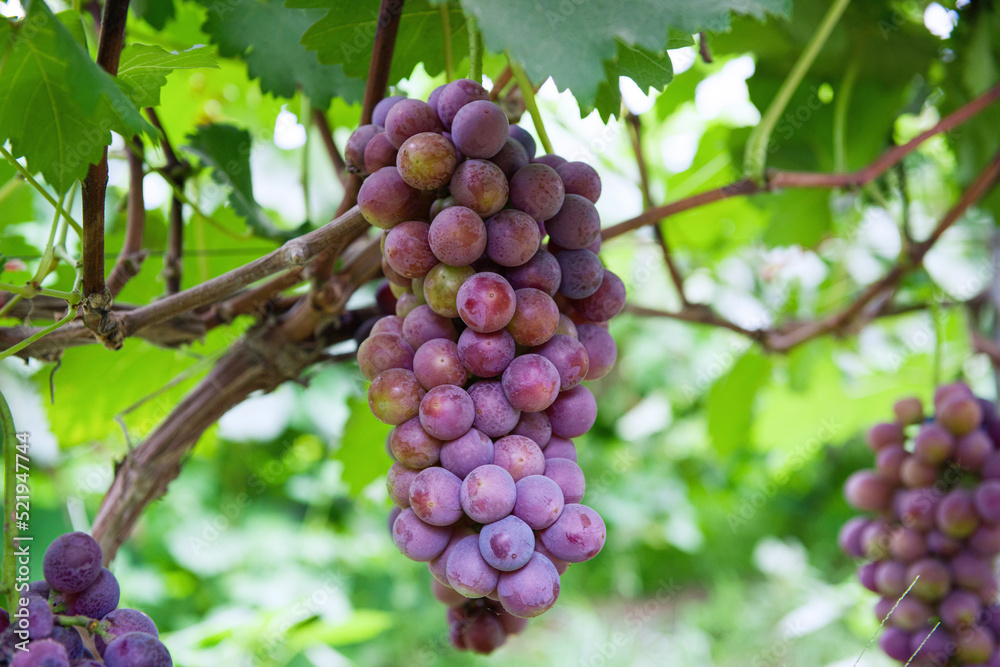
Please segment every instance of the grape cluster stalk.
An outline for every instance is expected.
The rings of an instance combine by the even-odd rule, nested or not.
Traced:
[[[21,667],[171,667],[173,663],[167,648],[159,640],[156,624],[143,612],[128,608],[119,608],[120,586],[113,574],[102,566],[102,551],[97,542],[85,533],[75,532],[59,536],[50,544],[43,557],[43,580],[34,581],[20,589],[19,609],[0,611],[0,664]]]
[[[934,415],[925,419],[920,399],[906,398],[894,404],[895,421],[876,425],[868,432],[868,443],[875,454],[875,469],[858,471],[849,477],[843,491],[849,504],[873,515],[854,517],[842,527],[838,541],[845,554],[865,560],[857,572],[862,585],[881,596],[874,609],[879,620],[887,619],[878,644],[890,658],[915,667],[970,665],[1000,667],[1000,606],[998,602],[997,557],[1000,553],[1000,419],[992,403],[975,397],[967,385],[956,383],[938,387],[934,397]]]
[[[618,351],[606,325],[625,306],[625,284],[600,261],[599,175],[589,165],[552,155],[536,156],[532,135],[510,121],[478,82],[463,78],[437,88],[426,101],[388,97],[375,106],[370,125],[361,126],[350,136],[344,155],[350,170],[365,177],[357,199],[365,220],[382,230],[384,283],[376,296],[385,316],[373,321],[358,349],[358,365],[371,384],[368,395],[371,411],[382,422],[394,425],[386,446],[394,461],[386,477],[389,494],[396,507],[389,518],[393,540],[405,557],[429,564],[434,595],[446,605],[451,642],[458,649],[488,654],[556,603],[568,564],[591,560],[602,550],[607,534],[601,515],[582,503],[586,485],[573,440],[591,430],[598,410],[593,394],[581,382],[603,378],[614,365]]]

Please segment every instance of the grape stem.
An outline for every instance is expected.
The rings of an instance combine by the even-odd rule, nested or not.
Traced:
[[[470,74],[469,78],[478,83],[482,83],[482,70],[483,48],[482,35],[478,28],[478,24],[475,17],[471,12],[467,12],[466,17],[469,39]]]
[[[548,155],[554,153],[551,142],[545,129],[543,121],[536,102],[535,91],[527,75],[523,69],[511,56],[508,51],[507,58],[511,71],[524,99],[525,105],[530,115],[543,147]]]
[[[96,634],[100,636],[108,643],[117,636],[110,633],[102,622],[86,616],[79,615],[75,616],[59,615],[55,615],[55,622],[59,625],[65,627],[82,627],[92,634]]]
[[[3,526],[4,536],[2,584],[0,588],[6,600],[7,608],[11,613],[16,609],[15,570],[16,572],[15,542],[17,535],[17,527],[13,520],[16,509],[16,463],[17,443],[16,432],[11,411],[1,391],[0,393],[0,422],[2,422],[2,436],[4,463],[4,516]]]
[[[851,0],[836,0],[831,6],[807,45],[792,68],[758,124],[751,132],[746,147],[744,166],[745,175],[752,180],[759,182],[763,180],[771,135],[776,125],[795,91],[811,66]]]

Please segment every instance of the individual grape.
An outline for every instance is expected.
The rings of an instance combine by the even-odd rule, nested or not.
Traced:
[[[468,327],[461,334],[457,347],[459,359],[463,365],[470,373],[483,378],[490,378],[499,375],[509,364],[515,358],[515,341],[508,332],[502,329],[491,333],[480,333]]]
[[[519,435],[509,435],[494,441],[494,464],[503,468],[508,471],[516,482],[527,476],[534,475],[541,475],[545,468],[545,458],[541,449],[533,439]]]
[[[970,470],[979,470],[985,463],[987,459],[993,452],[994,446],[989,436],[983,430],[975,430],[959,438],[956,444],[954,459],[955,463],[961,467]]]
[[[419,471],[409,468],[398,462],[394,462],[387,473],[387,488],[389,496],[393,503],[399,508],[405,508],[409,507],[409,489],[412,483]]]
[[[548,342],[533,351],[547,359],[555,366],[560,378],[560,391],[567,391],[580,384],[589,375],[589,355],[584,345],[578,340],[567,335],[556,334]]]
[[[519,435],[527,437],[533,440],[541,449],[545,450],[552,437],[551,424],[547,416],[544,412],[523,412],[517,424],[511,432],[511,435]]]
[[[554,435],[567,438],[579,437],[589,431],[596,421],[597,409],[596,401],[591,391],[581,384],[561,393],[546,411],[552,425]]]
[[[510,284],[515,290],[529,288],[535,288],[551,296],[555,295],[559,288],[562,278],[562,274],[559,262],[554,255],[544,250],[538,250],[527,262],[519,266],[506,269],[505,276]]]
[[[510,514],[513,509],[516,498],[516,488],[514,480],[508,472],[499,466],[490,464],[481,466],[471,471],[462,484],[460,496],[462,508],[468,516],[476,522],[485,524],[500,520]]]
[[[568,161],[566,159],[554,154],[548,154],[533,158],[533,162],[543,164],[552,168],[555,169]]]
[[[52,588],[65,593],[74,593],[82,591],[95,582],[101,574],[102,553],[99,544],[90,536],[81,532],[72,532],[57,537],[46,550],[43,559],[43,572],[45,580]]]
[[[423,132],[412,136],[403,142],[397,153],[396,165],[403,180],[410,186],[419,190],[436,190],[448,183],[458,163],[458,157],[451,141],[439,134],[432,132]]]
[[[859,581],[864,587],[872,592],[878,592],[876,587],[875,576],[878,566],[878,562],[868,562],[861,566],[858,571],[858,575]]]
[[[864,556],[864,551],[861,539],[862,533],[869,523],[868,519],[864,517],[853,517],[843,525],[838,535],[838,544],[842,551],[847,555],[856,558],[860,558]]]
[[[491,653],[502,645],[506,638],[502,624],[498,617],[490,613],[484,613],[474,619],[465,631],[465,644],[474,652],[486,655]]]
[[[430,340],[443,339],[453,341],[457,339],[457,332],[453,322],[447,317],[439,315],[428,305],[421,305],[416,307],[407,315],[402,324],[402,334],[413,349],[417,350]]]
[[[111,572],[105,568],[101,568],[100,574],[92,584],[82,591],[75,593],[65,593],[66,609],[66,615],[80,615],[95,618],[101,618],[115,609],[119,603],[120,589],[117,580]]]
[[[424,277],[438,262],[428,243],[428,236],[429,224],[417,221],[406,221],[398,224],[389,231],[385,241],[384,254],[391,267],[399,274],[412,279]]]
[[[605,268],[603,275],[603,279],[597,290],[592,294],[581,299],[573,300],[573,305],[578,313],[585,318],[592,321],[600,322],[609,320],[623,310],[626,299],[626,289],[624,284],[618,276]]]
[[[901,483],[900,474],[902,463],[911,456],[902,445],[891,445],[880,450],[876,455],[876,469],[880,476],[890,484],[897,485]]]
[[[570,299],[581,299],[591,296],[596,293],[603,283],[605,271],[598,256],[589,250],[566,250],[559,252],[556,256],[561,272],[561,281],[559,289],[559,293]]]
[[[35,596],[30,596],[25,606],[27,614],[27,628],[28,636],[32,639],[43,639],[49,637],[52,633],[54,625],[54,617],[48,603],[45,599]]]
[[[909,582],[906,579],[906,566],[899,562],[891,560],[880,562],[875,571],[875,580],[876,588],[879,593],[888,597],[899,597],[907,587]]]
[[[562,206],[556,214],[546,221],[546,228],[551,240],[563,248],[571,250],[585,249],[597,239],[600,233],[601,224],[599,215],[593,203],[584,197],[576,194],[566,194]]]
[[[879,639],[879,646],[889,657],[895,660],[905,662],[911,657],[910,644],[912,634],[899,628],[889,627],[884,631]]]
[[[513,515],[519,518],[533,530],[541,530],[547,528],[558,519],[562,512],[565,503],[562,491],[557,483],[550,478],[540,474],[533,474],[520,478],[516,484],[517,495]]]
[[[925,536],[920,532],[912,528],[902,527],[893,531],[890,538],[890,551],[895,559],[905,563],[908,563],[923,557],[927,552],[925,540]]]
[[[544,344],[552,338],[559,323],[559,311],[558,307],[551,297],[543,291],[532,288],[524,288],[515,290],[516,305],[514,314],[506,328],[511,334],[517,344],[527,346],[536,346]]]
[[[498,584],[499,572],[487,562],[480,550],[480,536],[472,535],[463,538],[457,542],[449,554],[445,568],[447,579],[450,586],[467,598],[480,598],[485,596],[493,590]]]
[[[384,127],[389,110],[398,102],[405,100],[407,96],[399,95],[382,98],[374,107],[372,113],[372,123]]]
[[[509,181],[518,170],[531,162],[523,145],[512,137],[507,137],[503,145],[497,153],[488,159],[498,166]]]
[[[556,334],[568,335],[573,338],[579,338],[578,330],[576,325],[569,316],[561,313],[559,326],[557,327]]]
[[[472,427],[475,417],[475,407],[472,400],[463,388],[452,385],[440,385],[429,390],[420,402],[419,411],[420,423],[428,434],[441,440],[453,440],[463,435]]]
[[[926,541],[929,552],[935,554],[947,557],[953,556],[958,554],[962,547],[961,542],[937,530],[931,530],[926,537]]]
[[[420,419],[415,417],[395,427],[390,433],[389,440],[391,453],[400,464],[414,470],[420,470],[438,464],[442,444],[441,440],[427,433],[420,423]]]
[[[367,143],[364,149],[363,158],[363,162],[365,171],[370,174],[386,167],[395,167],[397,163],[397,156],[398,152],[384,132],[380,132],[374,136]]]
[[[350,136],[344,148],[344,159],[350,172],[357,174],[363,174],[368,173],[365,167],[364,158],[365,149],[370,140],[378,134],[382,133],[382,128],[373,124],[359,126]]]
[[[469,599],[451,587],[447,584],[442,583],[436,579],[432,579],[431,584],[432,595],[440,602],[449,607],[454,607],[462,605]]]
[[[365,219],[374,226],[383,229],[390,229],[398,223],[415,218],[420,202],[420,195],[418,191],[406,184],[395,167],[387,166],[372,173],[362,184],[357,197],[358,205]]]
[[[934,602],[945,596],[951,588],[951,577],[948,567],[938,560],[933,558],[923,558],[910,565],[905,576],[907,586],[911,583],[913,584],[912,593],[928,602]]]
[[[478,83],[470,79],[458,79],[446,85],[437,98],[437,112],[445,129],[451,129],[455,117],[460,109],[472,102],[481,100],[485,101],[490,99],[489,93]]]
[[[457,296],[460,289],[465,282],[475,274],[475,270],[469,266],[455,267],[440,263],[430,270],[424,280],[423,294],[429,307],[436,313],[446,318],[458,317]]]
[[[468,374],[460,359],[457,344],[449,339],[437,338],[422,344],[413,357],[413,368],[415,376],[422,387],[426,390],[442,385],[454,385],[460,387],[464,385],[468,379]]]
[[[889,618],[889,624],[906,630],[913,631],[927,624],[934,612],[927,604],[914,597],[907,596],[899,600],[895,610]]]
[[[578,454],[574,443],[569,439],[553,436],[548,445],[543,452],[545,459],[551,459],[560,458],[567,459],[576,463],[578,462]]]
[[[399,101],[390,108],[385,119],[385,132],[394,147],[398,149],[403,145],[406,140],[420,133],[440,133],[443,129],[440,121],[434,110],[425,102],[413,99],[405,99]]]
[[[955,382],[937,387],[934,394],[933,401],[935,408],[939,408],[946,402],[951,399],[958,399],[965,398],[974,399],[974,395],[968,386],[961,382]]]
[[[446,209],[436,216],[431,223],[428,240],[435,256],[442,262],[450,266],[466,266],[472,264],[485,252],[488,238],[486,225],[477,213],[470,208],[455,205]]]
[[[426,523],[435,526],[450,526],[462,517],[462,510],[459,498],[459,492],[462,482],[455,474],[441,467],[431,467],[420,472],[412,482],[409,492],[410,507],[419,518]]]
[[[358,348],[357,359],[359,367],[366,379],[372,380],[383,371],[391,369],[398,369],[413,370],[414,349],[399,335],[386,333],[382,333],[369,336]]]
[[[498,274],[489,272],[479,272],[467,279],[458,291],[456,302],[459,316],[472,329],[481,333],[490,333],[504,328],[510,321],[516,309],[516,299],[514,291],[503,277]]]
[[[512,515],[484,526],[479,535],[479,549],[486,562],[500,572],[509,572],[519,569],[527,564],[534,553],[535,538],[531,528],[520,519]]]
[[[42,639],[29,642],[26,651],[16,650],[10,667],[69,667],[69,659],[65,648],[59,643],[50,639]]]
[[[987,560],[968,553],[960,553],[949,561],[953,579],[959,586],[973,590],[978,590],[985,587],[992,579],[992,564]]]
[[[960,539],[967,537],[972,534],[978,525],[978,519],[972,494],[965,489],[957,488],[947,493],[937,506],[936,511],[936,524],[939,530],[950,536]]]
[[[585,494],[586,483],[584,474],[577,463],[568,459],[554,458],[545,459],[544,476],[554,480],[561,490],[566,504],[578,504]]]
[[[116,637],[132,632],[142,632],[158,638],[158,630],[154,622],[144,613],[135,609],[124,608],[114,610],[101,620],[108,622],[107,633]],[[107,643],[101,635],[94,633],[93,638],[98,653],[103,656]]]
[[[525,354],[514,359],[508,366],[502,376],[502,385],[509,402],[514,408],[527,412],[538,412],[549,408],[559,395],[560,375],[553,363],[540,354]]]
[[[982,611],[982,603],[978,596],[969,591],[955,590],[947,595],[938,607],[942,623],[951,628],[970,625],[978,619]]]
[[[903,444],[905,437],[902,429],[900,425],[895,423],[879,423],[872,427],[867,434],[867,441],[873,450],[877,451],[891,444]]]
[[[971,432],[981,424],[983,417],[982,409],[971,393],[967,396],[957,395],[950,397],[938,404],[936,400],[936,408],[935,419],[953,434],[957,436],[964,435]]]
[[[461,107],[454,116],[450,129],[454,143],[466,157],[478,159],[489,159],[500,151],[507,139],[509,124],[506,115],[500,107],[488,100],[475,100]]]
[[[119,636],[108,644],[104,652],[104,664],[108,667],[171,667],[173,663],[165,646],[153,635],[143,632],[130,632]]]
[[[401,369],[389,369],[379,374],[372,382],[369,388],[368,397],[369,406],[374,416],[384,423],[398,425],[412,418],[417,416],[423,392],[412,371]]]
[[[536,148],[536,142],[530,133],[522,127],[515,125],[510,125],[508,131],[509,136],[518,142],[525,150],[530,162],[535,156]]]
[[[552,607],[558,598],[560,590],[560,579],[555,567],[546,557],[534,551],[527,564],[518,570],[511,572],[505,572],[500,575],[497,589],[502,606],[509,614],[521,618],[533,618],[543,613]]]
[[[596,171],[588,164],[577,161],[563,163],[555,168],[563,182],[567,195],[572,194],[584,197],[592,203],[596,203],[601,193],[601,180]]]
[[[979,516],[985,521],[989,523],[1000,523],[1000,481],[996,480],[983,480],[974,492],[974,505]]]
[[[449,185],[451,194],[459,205],[469,208],[484,218],[494,215],[503,208],[507,201],[509,190],[508,182],[500,168],[491,162],[477,159],[468,159],[456,168]]]
[[[955,655],[958,660],[965,664],[981,664],[990,659],[996,645],[996,638],[988,631],[977,626],[972,626],[961,630],[956,635],[956,648]]]
[[[844,496],[850,504],[859,509],[871,511],[881,511],[887,508],[892,500],[892,487],[873,470],[861,470],[851,475],[845,483],[844,488]]]
[[[866,557],[875,560],[887,557],[889,554],[889,549],[891,541],[891,533],[886,524],[876,521],[872,521],[865,529],[862,534],[862,543],[864,547]]]
[[[503,267],[516,267],[525,264],[538,250],[541,239],[538,226],[534,219],[524,212],[513,209],[504,209],[488,219],[486,225],[488,238],[486,251],[489,258]]]
[[[541,542],[556,557],[571,563],[583,562],[594,558],[603,548],[606,537],[606,528],[603,520],[597,512],[585,505],[569,503],[568,499],[560,516],[551,526],[540,532]]]
[[[533,163],[519,169],[510,181],[510,203],[514,208],[525,212],[536,220],[547,220],[556,214],[563,205],[565,194],[563,182],[554,169],[543,164]]]
[[[924,419],[923,408],[922,404],[919,398],[915,397],[908,397],[897,401],[894,405],[893,409],[899,423],[903,425],[909,425],[921,423]]]
[[[492,440],[476,428],[473,428],[459,438],[444,443],[440,453],[441,465],[447,470],[464,480],[471,471],[481,466],[493,463],[495,447]]]
[[[449,196],[436,199],[432,204],[429,214],[429,219],[432,223],[441,212],[457,205],[453,197]]]
[[[600,326],[591,324],[582,324],[576,327],[578,340],[585,347],[588,364],[585,380],[597,380],[603,378],[613,367],[617,359],[617,346],[613,338],[607,330]]]
[[[451,537],[451,531],[450,527],[433,526],[421,521],[412,508],[406,508],[399,515],[393,525],[393,539],[395,544],[404,555],[412,560],[419,562],[431,561],[443,552]]]
[[[440,555],[428,562],[427,566],[434,580],[450,590],[452,590],[451,584],[448,580],[446,570],[447,560],[455,546],[464,538],[470,536],[474,536],[477,534],[468,526],[457,525],[452,528],[451,536],[447,546]],[[460,603],[466,602],[463,595]]]
[[[497,438],[507,434],[515,427],[520,417],[521,412],[512,406],[505,393],[500,382],[495,380],[484,380],[475,383],[467,390],[474,403],[476,415],[473,426],[492,438]]]
[[[909,488],[920,488],[929,486],[937,480],[938,474],[937,467],[924,462],[914,455],[907,458],[900,464],[899,477],[903,484]]]

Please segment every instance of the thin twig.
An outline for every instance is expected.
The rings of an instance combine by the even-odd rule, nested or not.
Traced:
[[[116,297],[127,282],[138,273],[145,258],[142,247],[146,218],[143,190],[143,158],[141,153],[129,151],[127,157],[130,177],[127,204],[126,232],[122,248],[115,264],[107,280],[107,287],[112,297]],[[133,137],[133,142],[141,152],[142,143],[139,137]]]
[[[510,66],[507,65],[496,80],[490,92],[490,98],[494,101],[498,100],[503,91],[511,81],[513,76]]]
[[[171,185],[173,190],[168,220],[168,248],[164,258],[163,275],[165,279],[167,295],[174,294],[180,291],[182,276],[183,238],[183,209],[184,203],[177,193],[183,192],[190,165],[179,159],[154,108],[147,108],[146,112],[152,124],[159,130],[166,163],[166,173],[162,174]]]
[[[708,43],[706,31],[701,31],[698,36],[699,46],[699,53],[704,63],[709,64],[713,63],[713,57]]]

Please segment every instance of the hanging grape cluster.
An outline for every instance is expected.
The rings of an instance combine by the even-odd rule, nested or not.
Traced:
[[[390,314],[376,321],[357,352],[360,369],[370,381],[369,406],[378,420],[395,426],[387,445],[394,462],[387,476],[388,491],[396,507],[391,518],[392,539],[406,557],[428,563],[435,595],[447,605],[451,641],[457,648],[489,653],[556,602],[567,566],[594,558],[605,544],[605,524],[597,512],[581,503],[586,484],[572,439],[587,433],[596,420],[597,402],[582,381],[599,379],[610,371],[618,353],[606,325],[625,305],[625,285],[599,260],[600,220],[595,204],[601,192],[600,178],[590,166],[551,155],[535,158],[536,145],[528,132],[512,124],[480,84],[465,78],[437,88],[426,102],[398,97],[386,98],[375,107],[371,123],[355,130],[344,153],[350,169],[366,176],[357,199],[365,220],[382,229],[383,270],[389,282],[378,301]]]
[[[172,667],[170,653],[159,640],[155,623],[141,611],[118,607],[120,591],[118,582],[112,573],[102,566],[102,552],[97,542],[85,533],[75,532],[62,535],[51,543],[43,557],[44,580],[21,584],[19,606],[14,610],[0,610],[0,665],[23,667]]]
[[[838,541],[847,555],[868,560],[858,570],[862,585],[883,597],[874,606],[879,620],[888,619],[880,638],[881,649],[892,658],[915,667],[955,665],[1000,666],[1000,608],[997,604],[998,585],[995,570],[1000,540],[1000,420],[992,403],[976,398],[964,383],[939,387],[934,398],[934,416],[925,420],[921,401],[911,397],[895,404],[896,421],[873,426],[867,440],[876,455],[876,469],[856,472],[846,482],[844,493],[850,505],[876,515],[852,518],[842,529]]]

